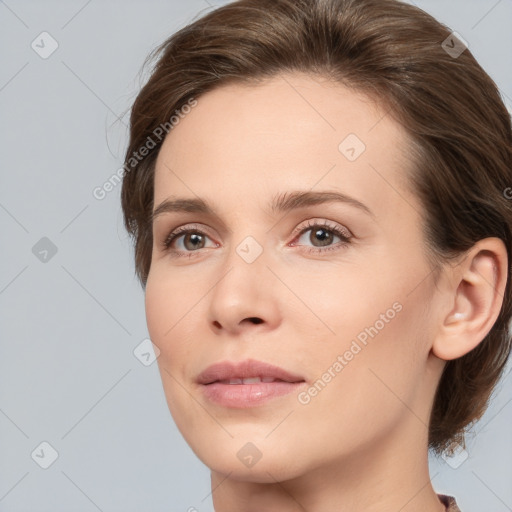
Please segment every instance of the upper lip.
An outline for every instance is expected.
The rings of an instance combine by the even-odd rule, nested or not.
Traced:
[[[233,379],[241,379],[255,377],[271,377],[275,379],[290,382],[303,382],[304,378],[287,371],[277,366],[257,360],[249,359],[238,363],[227,361],[219,362],[208,367],[199,374],[197,380],[198,384],[209,384],[218,381]]]

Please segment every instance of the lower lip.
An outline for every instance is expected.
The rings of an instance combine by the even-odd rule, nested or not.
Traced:
[[[250,384],[225,384],[218,382],[206,385],[202,385],[204,395],[210,401],[225,407],[240,408],[254,407],[265,403],[274,398],[280,397],[296,391],[306,383],[304,382],[291,383],[291,382],[276,381],[267,383],[262,382]]]

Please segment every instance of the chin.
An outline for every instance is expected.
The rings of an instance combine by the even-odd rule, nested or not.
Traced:
[[[230,477],[232,479],[241,481],[265,483],[273,483],[296,478],[305,472],[304,461],[304,454],[297,448],[283,446],[264,439],[264,437],[237,435],[234,439],[228,438],[225,442],[209,439],[205,435],[200,443],[196,443],[191,439],[185,439],[198,458],[211,470]],[[300,461],[300,467],[296,463]]]
[[[263,458],[250,468],[244,467],[243,464],[232,461],[222,460],[222,455],[217,458],[210,458],[207,463],[204,459],[203,462],[211,470],[226,476],[229,474],[230,479],[243,482],[262,483],[274,483],[294,479],[305,473],[298,468],[291,467],[288,459],[276,460],[263,460]]]

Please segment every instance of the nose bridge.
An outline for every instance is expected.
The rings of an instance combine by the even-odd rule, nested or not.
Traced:
[[[265,253],[263,244],[258,241],[254,235],[246,235],[238,242],[232,243],[226,253],[224,261],[222,265],[223,270],[222,275],[224,276],[219,282],[215,289],[222,290],[227,287],[230,295],[235,299],[239,295],[237,292],[243,293],[246,298],[250,298],[247,294],[259,294],[258,289],[258,284],[262,284],[267,278],[268,269],[266,267],[267,259]],[[233,232],[233,238],[236,239],[236,232]],[[259,235],[260,240],[262,235]]]
[[[269,235],[266,232],[265,226],[260,220],[258,221],[256,215],[261,215],[257,208],[245,212],[241,203],[238,209],[232,214],[236,220],[233,224],[230,230],[228,243],[229,249],[225,263],[228,269],[234,266],[250,273],[255,268],[261,271],[268,256],[265,252],[268,248],[267,240]],[[247,220],[254,215],[254,219],[252,222]]]
[[[237,232],[235,229],[232,233],[232,241],[222,263],[222,269],[211,295],[209,318],[211,324],[233,331],[239,329],[242,321],[248,318],[253,319],[255,323],[268,322],[273,323],[278,309],[274,293],[275,287],[271,287],[267,281],[273,276],[267,267],[268,259],[264,247],[264,240],[259,241],[256,237],[262,238],[264,234],[262,230],[258,230],[258,234],[254,235],[247,234],[236,242]],[[254,320],[259,318],[259,322]]]

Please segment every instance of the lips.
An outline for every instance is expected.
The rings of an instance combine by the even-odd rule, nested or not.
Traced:
[[[282,381],[281,379],[277,379],[273,377],[251,377],[247,378],[233,378],[217,381],[223,384],[252,384],[262,382],[267,383],[269,382]]]
[[[199,374],[197,381],[200,385],[203,395],[208,401],[223,407],[240,409],[259,406],[273,399],[286,396],[306,385],[304,378],[287,371],[282,368],[259,361],[249,359],[239,363],[223,362],[215,364],[207,368]]]
[[[207,368],[198,375],[197,382],[200,384],[207,385],[215,382],[219,382],[223,384],[252,384],[261,382],[268,383],[276,381],[288,382],[289,383],[304,382],[304,378],[300,376],[293,374],[279,367],[263,362],[250,359],[239,363],[223,362],[212,365]]]

